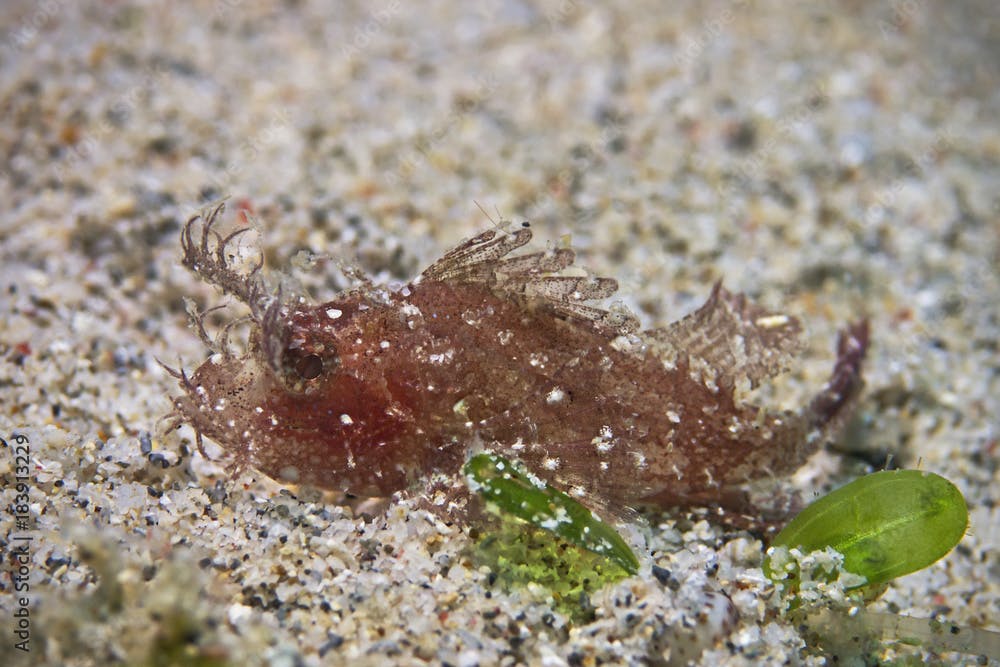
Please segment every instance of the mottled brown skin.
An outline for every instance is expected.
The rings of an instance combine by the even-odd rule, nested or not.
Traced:
[[[626,312],[607,312],[583,303],[615,292],[616,284],[607,278],[569,278],[557,274],[574,260],[568,248],[524,255],[508,255],[531,238],[525,227],[506,235],[488,231],[453,250],[400,292],[365,286],[319,306],[271,295],[256,268],[247,276],[230,269],[225,253],[233,235],[223,239],[212,230],[222,206],[204,218],[194,217],[184,230],[185,265],[250,305],[252,328],[248,353],[237,358],[224,343],[191,377],[178,372],[184,394],[175,400],[179,412],[195,429],[233,453],[238,466],[251,466],[274,478],[369,497],[420,487],[435,472],[456,477],[471,450],[495,451],[520,460],[548,482],[602,507],[738,504],[743,484],[792,471],[819,447],[861,389],[860,368],[868,343],[867,322],[856,323],[841,334],[835,367],[827,386],[800,412],[772,412],[735,400],[736,386],[752,386],[781,371],[799,346],[799,321],[766,311],[716,285],[705,307],[667,328],[635,333],[635,320]]]

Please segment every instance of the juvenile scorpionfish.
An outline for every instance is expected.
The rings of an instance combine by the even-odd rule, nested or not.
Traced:
[[[267,287],[261,261],[248,273],[234,269],[226,248],[246,227],[224,237],[215,230],[223,205],[191,218],[182,230],[183,263],[202,278],[248,305],[251,330],[245,354],[230,351],[224,330],[211,358],[190,374],[174,371],[184,392],[174,400],[178,416],[206,436],[233,455],[236,468],[252,467],[275,479],[371,498],[419,488],[440,475],[456,477],[472,451],[491,451],[520,461],[541,479],[597,506],[625,509],[640,506],[720,506],[743,510],[745,484],[793,472],[830,436],[862,388],[860,370],[869,340],[866,320],[851,324],[839,335],[836,360],[829,381],[801,411],[773,411],[738,400],[736,392],[783,371],[800,347],[801,324],[795,317],[768,311],[716,283],[703,307],[669,326],[639,332],[637,319],[624,308],[601,309],[590,302],[612,296],[618,284],[611,278],[564,275],[575,256],[569,247],[515,254],[533,238],[526,222],[508,232],[493,228],[451,249],[407,285],[394,291],[367,284],[318,305]]]

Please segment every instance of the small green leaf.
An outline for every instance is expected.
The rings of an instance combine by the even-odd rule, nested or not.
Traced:
[[[550,486],[524,469],[501,456],[493,454],[480,454],[471,458],[464,468],[470,488],[501,509],[521,519],[555,534],[571,543],[610,559],[631,574],[638,572],[638,560],[625,542],[611,527],[600,520],[588,509],[564,493]]]
[[[968,523],[968,510],[962,494],[951,482],[935,474],[912,470],[878,472],[858,479],[815,501],[793,519],[775,538],[773,547],[785,546],[809,552],[831,547],[844,555],[843,570],[866,577],[866,585],[883,583],[929,566],[952,550],[965,533]],[[769,560],[764,567],[770,577]]]

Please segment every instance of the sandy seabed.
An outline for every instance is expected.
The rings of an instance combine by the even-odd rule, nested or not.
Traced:
[[[180,266],[181,222],[204,205],[227,195],[231,211],[253,211],[269,267],[290,270],[313,295],[330,297],[346,283],[322,257],[311,270],[291,270],[300,251],[352,261],[379,282],[409,280],[455,242],[491,224],[476,207],[531,221],[540,245],[571,235],[582,265],[622,280],[621,298],[649,325],[673,320],[701,304],[716,279],[807,322],[809,347],[801,368],[777,385],[775,395],[800,402],[828,372],[835,330],[861,313],[870,316],[874,343],[865,369],[867,389],[841,440],[815,457],[789,482],[808,498],[886,463],[932,471],[951,479],[967,498],[972,524],[958,548],[931,568],[897,580],[871,609],[1000,630],[998,475],[1000,236],[1000,11],[991,2],[826,2],[803,7],[774,2],[644,3],[595,7],[567,0],[545,3],[332,3],[310,2],[82,3],[6,2],[0,25],[0,146],[0,425],[1,522],[0,663],[42,665],[376,665],[389,664],[508,665],[683,664],[682,647],[704,665],[831,664],[810,630],[777,616],[761,566],[762,544],[750,535],[679,515],[645,516],[621,529],[640,554],[640,573],[591,592],[585,621],[555,611],[550,591],[533,584],[504,589],[472,556],[468,526],[449,526],[405,499],[368,521],[317,493],[284,488],[252,472],[228,481],[223,464],[197,454],[191,428],[163,428],[177,384],[155,360],[193,367],[207,354],[185,313],[185,295],[204,307],[226,301]],[[985,658],[886,643],[880,659],[984,665]],[[715,612],[726,595],[737,621],[721,625]]]

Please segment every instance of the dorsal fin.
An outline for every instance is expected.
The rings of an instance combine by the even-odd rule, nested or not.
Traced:
[[[735,381],[745,378],[755,387],[762,380],[785,371],[789,362],[803,347],[801,339],[802,326],[798,319],[791,316],[769,311],[752,302],[743,294],[732,294],[722,286],[721,281],[715,284],[708,300],[696,311],[669,326],[645,332],[647,336],[661,347],[661,355],[668,359],[687,357],[693,368],[700,366],[712,374]]]
[[[457,284],[483,284],[498,294],[524,302],[525,306],[534,309],[545,309],[559,317],[590,323],[610,336],[631,333],[638,328],[638,318],[622,309],[607,310],[585,303],[611,296],[617,291],[618,282],[611,278],[588,276],[565,276],[557,273],[573,265],[575,254],[571,248],[554,248],[544,251],[506,257],[514,250],[527,244],[532,238],[532,231],[525,226],[510,233],[489,230],[463,242],[448,252],[424,271],[415,282],[434,281]]]

